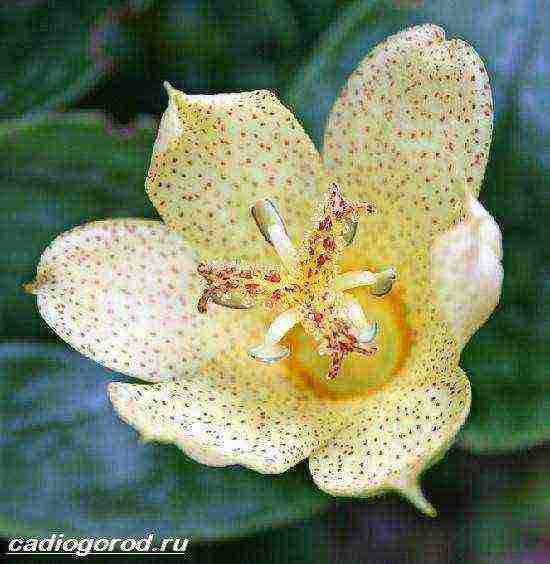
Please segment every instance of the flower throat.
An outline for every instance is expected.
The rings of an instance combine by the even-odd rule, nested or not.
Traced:
[[[343,196],[338,184],[332,183],[312,218],[313,228],[305,234],[301,244],[297,250],[289,238],[285,224],[274,202],[268,199],[259,200],[251,207],[251,214],[266,241],[273,246],[282,264],[249,264],[238,261],[213,261],[199,264],[198,272],[207,283],[197,305],[199,312],[206,313],[209,301],[225,307],[244,309],[261,304],[276,315],[266,332],[263,342],[249,350],[249,355],[260,362],[269,363],[281,360],[290,355],[290,349],[282,340],[298,324],[315,340],[319,356],[329,355],[330,361],[326,377],[332,381],[339,375],[345,355],[355,352],[369,357],[378,353],[377,339],[379,324],[377,320],[368,318],[359,302],[348,290],[365,286],[373,296],[383,296],[391,290],[396,278],[395,269],[391,268],[375,273],[367,270],[360,270],[342,273],[338,263],[346,247],[353,243],[360,218],[377,212],[372,203],[350,201]]]

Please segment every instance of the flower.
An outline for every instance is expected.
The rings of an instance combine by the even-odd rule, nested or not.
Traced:
[[[161,121],[146,182],[147,192],[165,222],[131,219],[94,222],[61,234],[42,254],[32,290],[45,321],[74,348],[108,367],[155,384],[111,383],[108,395],[121,418],[139,431],[143,439],[174,443],[198,462],[216,466],[240,464],[262,473],[280,473],[307,458],[315,484],[333,495],[368,497],[394,489],[429,515],[436,512],[419,490],[419,474],[443,455],[468,415],[471,387],[459,363],[462,347],[498,304],[502,279],[500,231],[477,198],[489,152],[492,130],[492,98],[485,66],[471,46],[459,40],[445,40],[443,30],[430,24],[399,32],[374,49],[351,76],[329,114],[322,158],[289,110],[269,91],[189,97],[167,85],[169,103]],[[311,224],[312,205],[324,195]],[[306,232],[298,251],[291,244]]]

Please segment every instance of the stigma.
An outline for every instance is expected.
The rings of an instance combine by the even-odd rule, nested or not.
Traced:
[[[268,199],[258,200],[251,208],[251,215],[264,239],[273,247],[280,259],[280,264],[249,264],[237,261],[212,261],[198,265],[198,273],[207,282],[197,305],[199,312],[206,313],[210,302],[229,308],[245,309],[260,305],[273,312],[274,317],[265,334],[263,341],[249,350],[251,358],[264,363],[277,362],[289,356],[291,351],[284,341],[288,333],[298,324],[316,340],[318,354],[331,357],[326,377],[331,380],[338,376],[345,356],[354,352],[369,356],[376,354],[379,323],[371,319],[348,290],[366,285],[373,296],[383,296],[391,290],[396,279],[396,269],[389,268],[377,273],[366,270],[340,273],[339,260],[346,247],[352,244],[357,233],[359,218],[376,213],[374,204],[347,200],[336,183],[331,183],[323,199],[318,205],[312,218],[312,229],[306,233],[300,246],[296,248],[290,238],[284,221],[275,203]]]

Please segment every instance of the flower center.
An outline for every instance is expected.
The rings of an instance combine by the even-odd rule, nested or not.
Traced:
[[[286,345],[301,334],[294,360],[314,369],[321,363],[328,380],[335,380],[346,362],[346,374],[364,373],[360,366],[378,356],[377,365],[387,364],[387,356],[398,358],[393,340],[385,354],[380,354],[379,320],[388,321],[383,333],[388,343],[392,338],[392,328],[396,323],[383,307],[373,305],[369,300],[379,300],[391,290],[396,276],[395,270],[391,268],[375,273],[368,271],[352,271],[341,274],[338,262],[344,250],[354,239],[359,216],[376,212],[372,204],[349,201],[343,197],[338,186],[333,182],[313,217],[313,229],[305,234],[302,244],[297,250],[288,237],[285,225],[274,203],[269,200],[261,200],[252,207],[251,212],[263,236],[276,250],[281,260],[281,265],[254,265],[235,262],[217,262],[201,263],[197,269],[207,285],[198,303],[199,312],[205,313],[209,301],[228,307],[248,308],[260,303],[278,314],[269,327],[262,343],[248,351],[250,356],[262,362],[274,362],[289,356],[291,349]],[[305,350],[317,350],[317,355],[328,359],[311,361]],[[375,309],[380,309],[380,316],[371,315]],[[298,324],[303,328],[302,334],[295,329]],[[352,360],[359,355],[364,358],[359,362]]]
[[[339,377],[331,380],[322,377],[329,370],[329,359],[316,353],[314,340],[298,325],[287,335],[287,342],[292,352],[288,359],[290,371],[299,387],[312,388],[318,396],[336,399],[344,399],[361,395],[367,395],[383,387],[396,376],[408,355],[412,341],[412,332],[406,321],[405,308],[395,290],[381,298],[371,295],[367,288],[357,288],[350,291],[364,310],[377,320],[379,330],[376,339],[377,353],[370,358],[353,352],[343,359]]]

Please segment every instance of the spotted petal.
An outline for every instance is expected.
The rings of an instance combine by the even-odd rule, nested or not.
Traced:
[[[492,98],[487,74],[482,61],[472,47],[459,39],[445,40],[443,30],[432,24],[408,29],[390,37],[372,51],[351,76],[331,111],[325,133],[324,152],[325,163],[340,181],[349,197],[373,200],[388,217],[402,209],[406,221],[418,231],[422,239],[448,227],[450,214],[458,201],[464,198],[466,185],[476,196],[479,191],[489,152],[492,130]]]
[[[368,497],[393,490],[406,497],[422,511],[429,515],[435,515],[435,510],[424,497],[419,486],[419,476],[421,471],[438,460],[449,447],[468,413],[470,404],[470,385],[464,373],[460,368],[453,372],[431,372],[420,378],[415,374],[395,381],[389,386],[368,399],[362,412],[349,427],[342,431],[325,447],[316,452],[310,459],[310,470],[315,481],[320,488],[336,496]]]
[[[118,219],[91,223],[62,234],[53,241],[41,257],[34,286],[40,313],[55,332],[81,353],[108,367],[145,380],[157,381],[174,378],[193,371],[197,365],[223,351],[229,350],[244,338],[244,331],[235,320],[235,312],[217,307],[208,318],[197,313],[196,303],[202,285],[193,255],[182,237],[159,222],[135,219]]]
[[[301,461],[335,435],[358,405],[357,401],[337,403],[319,398],[310,390],[297,388],[286,364],[262,365],[250,359],[242,348],[234,350],[230,356],[220,356],[214,361],[205,363],[191,375],[185,375],[177,381],[148,385],[112,383],[109,388],[110,399],[122,419],[137,429],[143,439],[174,443],[190,456],[200,462],[213,465],[240,464],[263,473],[280,473]]]
[[[270,91],[259,91],[214,95],[186,95],[168,85],[169,104],[160,124],[146,184],[148,194],[167,225],[185,235],[188,241],[200,250],[207,248],[206,256],[211,259],[232,257],[253,260],[265,258],[266,246],[250,215],[250,208],[258,199],[268,197],[275,201],[288,223],[289,235],[299,241],[312,213],[311,204],[328,186],[327,176],[315,147],[292,114]]]
[[[325,135],[324,158],[328,167],[342,183],[347,194],[359,200],[373,200],[380,213],[369,221],[369,227],[349,250],[355,254],[349,258],[348,269],[363,267],[366,261],[371,270],[394,266],[398,272],[396,290],[407,307],[407,321],[416,332],[429,325],[432,306],[441,307],[434,284],[441,281],[430,276],[430,250],[435,240],[467,215],[467,194],[478,194],[488,156],[492,131],[492,96],[484,65],[472,47],[460,40],[445,40],[443,30],[433,25],[424,25],[402,31],[375,48],[352,75],[332,110]],[[476,299],[474,280],[461,298],[461,304]],[[446,310],[439,312],[448,320]],[[482,299],[485,306],[492,298]],[[457,330],[458,341],[464,340]]]

